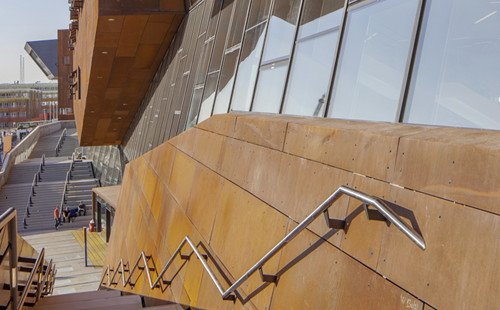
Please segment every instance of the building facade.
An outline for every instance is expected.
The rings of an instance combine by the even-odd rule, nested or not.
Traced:
[[[4,84],[0,85],[0,127],[5,128],[15,128],[18,122],[49,120],[57,118],[56,112],[58,99],[57,91],[58,87],[57,83],[36,83],[32,84]]]
[[[173,270],[160,283],[161,290],[149,285],[146,276],[134,276],[134,286],[110,277],[109,287],[208,309],[238,308],[259,309],[378,309],[491,308],[498,303],[500,280],[498,231],[500,226],[498,181],[500,112],[499,1],[431,0],[288,0],[115,1],[76,1],[71,1],[74,110],[80,145],[94,147],[87,152],[113,184],[122,182],[107,262],[117,278],[118,260],[133,265],[141,251],[155,262],[157,276],[186,236],[191,236],[217,275],[208,274],[196,259],[175,258]],[[357,215],[374,213],[354,198],[342,200],[326,219],[344,219],[344,225],[324,227],[324,219],[308,228],[295,244],[259,272],[255,272],[230,300],[222,299],[223,291],[213,283],[217,277],[225,290],[341,185],[381,198],[420,233],[428,246],[419,249],[392,226]]]

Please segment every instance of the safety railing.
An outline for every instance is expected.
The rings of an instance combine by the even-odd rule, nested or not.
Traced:
[[[43,154],[40,161],[37,172],[35,174],[32,182],[29,196],[25,208],[25,212],[23,218],[23,223],[24,229],[27,229],[28,224],[26,219],[30,217],[30,213],[29,209],[33,203],[33,196],[36,194],[35,187],[38,186],[38,182],[41,181],[41,173],[43,172],[43,168],[45,165],[45,154]]]
[[[337,201],[341,196],[345,195],[356,199],[362,201],[364,210],[369,220],[382,220],[393,224],[400,230],[421,249],[425,250],[426,246],[422,236],[400,219],[400,217],[391,209],[387,205],[385,201],[345,186],[341,186],[294,229],[277,244],[243,275],[228,288],[225,291],[222,286],[209,266],[206,261],[207,255],[200,253],[197,247],[188,236],[185,237],[162,270],[153,282],[150,272],[155,269],[148,266],[148,261],[151,257],[142,252],[132,268],[121,259],[114,270],[108,265],[101,279],[101,286],[107,276],[106,286],[117,285],[119,282],[114,282],[116,275],[121,274],[123,287],[136,285],[131,281],[132,276],[136,270],[145,270],[149,283],[150,289],[160,288],[164,285],[170,285],[170,281],[163,279],[163,277],[177,255],[186,260],[194,253],[200,261],[214,283],[218,290],[224,300],[236,300],[236,290],[252,275],[259,269],[261,279],[265,282],[276,282],[277,277],[270,275],[264,275],[262,269],[265,263],[290,242],[302,231],[317,218],[323,213],[328,227],[334,229],[339,229],[347,230],[347,225],[346,220],[335,219],[329,218],[328,208]],[[186,243],[191,247],[192,251],[189,255],[184,255],[180,252]],[[125,281],[125,272],[129,273],[128,277]],[[143,266],[138,266],[142,260]],[[376,208],[371,210],[369,206]],[[109,274],[114,271],[113,275]]]
[[[68,129],[64,128],[62,133],[55,148],[55,152],[56,158],[59,154],[59,152],[61,148],[63,143],[66,136],[66,132],[67,130]]]
[[[0,216],[0,230],[7,226],[8,238],[8,245],[3,257],[9,252],[10,292],[10,297],[8,305],[12,309],[21,309],[25,306],[27,297],[30,296],[30,290],[36,292],[32,295],[37,302],[41,296],[47,295],[52,293],[56,272],[55,265],[50,261],[49,265],[44,266],[44,249],[41,250],[37,258],[22,292],[21,296],[18,301],[18,266],[17,237],[17,212],[14,208],[10,208]]]

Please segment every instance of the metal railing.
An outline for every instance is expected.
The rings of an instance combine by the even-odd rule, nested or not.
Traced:
[[[35,191],[35,187],[38,186],[38,182],[41,181],[41,173],[43,172],[43,168],[45,165],[45,154],[43,154],[41,158],[39,166],[37,171],[34,176],[31,186],[30,193],[25,209],[25,212],[23,218],[23,223],[24,229],[27,229],[28,224],[26,219],[30,217],[30,213],[29,209],[33,202],[33,197],[36,193]]]
[[[62,209],[66,199],[67,188],[71,177],[71,173],[74,165],[74,155],[72,155],[71,162],[70,166],[67,172],[65,182],[60,205],[61,210],[60,215],[62,218]]]
[[[39,300],[40,297],[52,293],[56,273],[52,259],[47,267],[44,266],[44,255],[45,249],[41,250],[31,271],[26,284],[18,302],[18,263],[17,240],[17,212],[14,208],[10,208],[0,216],[0,230],[7,226],[8,236],[8,244],[7,249],[9,253],[10,289],[10,297],[9,304],[11,309],[22,309],[31,289],[35,290],[35,302]],[[36,284],[36,288],[32,287]],[[36,277],[37,282],[34,281]]]
[[[62,142],[63,143],[66,136],[66,132],[67,130],[68,129],[64,128],[62,133],[55,148],[55,152],[56,158],[59,154],[59,152],[62,146]]]
[[[379,198],[371,196],[351,188],[345,186],[341,186],[294,229],[277,244],[243,275],[225,291],[222,286],[205,260],[207,255],[199,252],[196,246],[188,236],[185,237],[163,269],[158,275],[154,283],[149,272],[155,269],[148,266],[148,261],[151,257],[142,252],[136,262],[132,269],[125,268],[129,265],[120,260],[115,270],[111,269],[108,265],[101,279],[101,285],[103,284],[106,275],[108,279],[106,286],[116,285],[119,282],[113,282],[117,274],[121,274],[123,287],[127,285],[133,286],[136,284],[131,282],[132,275],[137,270],[145,270],[149,283],[151,289],[160,288],[164,285],[169,285],[171,281],[163,279],[164,274],[170,266],[177,255],[186,260],[194,253],[200,261],[214,283],[218,290],[224,300],[236,300],[236,290],[254,273],[259,270],[262,280],[266,282],[276,282],[277,277],[270,275],[264,275],[262,271],[263,265],[292,240],[311,223],[323,213],[328,227],[336,229],[347,229],[346,220],[334,219],[330,219],[328,211],[329,207],[342,196],[345,195],[356,199],[362,201],[364,209],[369,220],[382,220],[392,223],[420,248],[425,251],[426,246],[422,236],[400,219],[398,215],[386,205],[386,202]],[[188,255],[182,255],[181,251],[186,243],[190,246],[193,252]],[[125,272],[129,273],[128,277],[125,281]],[[138,266],[142,260],[144,266]],[[109,276],[111,271],[115,271],[111,277]],[[371,205],[376,209],[368,209]]]

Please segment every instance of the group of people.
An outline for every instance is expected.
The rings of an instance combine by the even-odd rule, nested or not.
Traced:
[[[69,223],[75,220],[73,219],[78,216],[84,215],[85,217],[86,213],[86,207],[82,200],[76,209],[71,209],[67,206],[66,209],[62,211],[62,218],[61,216],[60,208],[58,205],[54,210],[55,229],[58,230],[60,225],[62,225],[61,220],[62,219],[62,222],[66,222],[67,219],[68,223]]]

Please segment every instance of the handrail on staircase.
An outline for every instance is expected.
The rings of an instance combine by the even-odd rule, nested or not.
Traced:
[[[37,287],[36,292],[36,301],[38,301],[41,295],[42,289],[43,264],[44,260],[45,248],[42,248],[38,256],[29,276],[19,301],[17,309],[22,309],[28,295],[30,289],[33,284],[34,286],[34,277],[37,276],[37,282],[35,283]]]
[[[23,225],[26,230],[27,226],[27,219],[30,215],[29,208],[33,202],[32,198],[35,194],[35,187],[38,186],[38,182],[41,181],[41,174],[43,171],[43,166],[45,166],[45,154],[42,154],[42,155],[38,169],[34,176],[31,186],[30,193],[25,209],[25,212],[23,218]]]
[[[64,128],[58,141],[55,149],[55,153],[56,157],[57,157],[62,146],[63,141],[64,143],[64,138],[66,137],[66,133],[67,129],[65,128]]]
[[[54,278],[49,275],[55,274],[55,270],[52,259],[46,269],[44,267],[44,254],[45,250],[43,247],[40,252],[32,269],[27,282],[22,292],[21,297],[18,302],[18,258],[19,260],[17,249],[17,211],[11,207],[7,211],[0,215],[0,230],[7,226],[8,238],[8,244],[7,249],[9,253],[10,289],[10,297],[9,304],[11,309],[18,310],[22,309],[27,298],[32,285],[37,285],[36,293],[35,297],[37,302],[41,296],[49,295],[52,291],[48,289],[53,287]],[[33,283],[36,277],[37,282]]]
[[[253,274],[258,270],[260,271],[262,280],[268,282],[275,282],[277,277],[263,274],[262,269],[263,265],[285,246],[289,243],[302,231],[318,217],[323,213],[328,227],[336,229],[346,229],[346,220],[330,219],[328,212],[329,207],[338,200],[341,196],[345,195],[356,199],[362,201],[364,209],[369,220],[380,220],[382,216],[384,221],[392,223],[420,248],[425,251],[426,246],[422,236],[400,219],[400,217],[390,209],[382,199],[371,196],[351,188],[342,185],[322,203],[294,229],[289,233],[242,276],[225,291],[213,272],[205,260],[205,255],[200,253],[196,246],[188,236],[185,237],[163,269],[158,275],[157,279],[153,283],[147,261],[151,256],[146,255],[142,251],[133,268],[129,270],[125,270],[123,260],[122,258],[110,279],[110,272],[114,270],[108,265],[101,279],[102,285],[107,274],[108,279],[107,286],[118,283],[113,281],[117,273],[121,273],[124,288],[127,284],[134,285],[130,280],[135,270],[146,270],[146,274],[148,278],[151,290],[162,285],[158,283],[161,279],[163,284],[169,285],[170,281],[163,280],[163,276],[171,264],[176,255],[180,255],[182,259],[189,259],[191,255],[181,255],[181,250],[186,243],[189,245],[204,267],[224,300],[236,300],[235,291]],[[126,271],[130,273],[126,281],[124,278]],[[143,261],[143,267],[138,267],[141,260]],[[367,208],[372,205],[376,210]]]
[[[69,168],[67,172],[64,186],[62,196],[60,205],[61,209],[62,210],[64,203],[66,199],[67,185],[68,187],[69,180],[71,176],[71,172],[73,168],[75,159],[73,155],[72,155],[71,159],[71,163]],[[61,215],[62,217],[62,213],[61,211]]]

